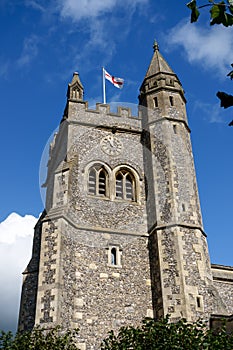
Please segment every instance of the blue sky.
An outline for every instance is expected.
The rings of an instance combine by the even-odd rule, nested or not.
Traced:
[[[233,110],[224,110],[219,108],[219,102],[215,95],[218,90],[231,92],[233,88],[232,82],[225,77],[231,67],[233,52],[233,41],[232,28],[210,27],[208,23],[208,10],[202,12],[200,21],[196,24],[189,24],[189,11],[183,1],[145,0],[40,0],[0,0],[1,49],[0,54],[1,126],[0,142],[2,169],[0,176],[1,209],[0,214],[0,232],[1,264],[6,268],[0,271],[0,296],[7,293],[15,284],[14,302],[9,298],[4,302],[12,305],[12,313],[7,322],[0,318],[0,327],[15,327],[15,311],[19,298],[20,275],[30,255],[31,229],[43,208],[39,186],[39,166],[42,153],[48,139],[60,122],[65,105],[67,84],[71,81],[73,72],[78,71],[85,90],[84,99],[89,101],[90,107],[97,102],[102,102],[101,67],[105,67],[109,73],[125,79],[125,87],[119,91],[107,82],[107,102],[128,102],[136,104],[140,87],[153,53],[153,40],[157,39],[161,52],[180,79],[186,92],[187,108],[195,161],[205,230],[207,234],[212,263],[233,265],[232,249],[233,241],[231,217],[232,213],[233,186],[232,179],[233,167],[232,160],[233,128],[227,126],[233,117]],[[7,266],[11,266],[12,276],[6,273]],[[17,283],[12,282],[17,275]]]

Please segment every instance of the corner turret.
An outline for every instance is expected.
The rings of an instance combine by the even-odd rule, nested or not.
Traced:
[[[73,78],[70,84],[68,84],[67,96],[68,100],[79,101],[83,101],[84,88],[80,80],[78,72],[74,72],[73,74]]]
[[[186,100],[184,96],[184,91],[181,83],[179,79],[161,54],[159,50],[159,44],[155,41],[153,46],[154,52],[150,64],[140,88],[139,104],[148,108],[151,110],[156,111],[156,119],[160,119],[163,115],[163,117],[174,115],[185,122],[187,122],[186,115],[185,106]]]

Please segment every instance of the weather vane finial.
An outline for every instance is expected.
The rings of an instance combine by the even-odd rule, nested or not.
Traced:
[[[156,39],[154,41],[153,47],[154,51],[159,50],[159,46]]]

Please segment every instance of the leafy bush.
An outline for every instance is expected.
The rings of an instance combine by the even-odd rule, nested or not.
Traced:
[[[110,332],[108,337],[102,342],[101,349],[104,350],[183,350],[233,350],[233,335],[227,334],[224,327],[216,334],[206,328],[206,324],[202,322],[189,323],[184,320],[181,320],[176,323],[169,323],[169,318],[167,317],[159,321],[155,321],[151,319],[145,319],[140,327],[122,327],[116,336],[113,331]]]
[[[19,332],[14,336],[12,332],[6,332],[0,331],[0,349],[9,350],[71,350],[77,350],[76,341],[76,336],[79,330],[69,330],[65,332],[62,332],[59,326],[55,328],[48,331],[44,329],[40,328],[36,328],[31,332]]]

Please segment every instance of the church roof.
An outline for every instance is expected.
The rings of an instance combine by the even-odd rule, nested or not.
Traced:
[[[80,80],[79,74],[78,72],[74,72],[73,75],[73,77],[71,83],[68,85],[72,86],[78,83],[81,88],[83,88],[83,86]]]
[[[83,95],[84,89],[82,84],[80,80],[78,72],[74,72],[73,75],[73,77],[71,83],[68,84],[67,97],[68,99],[79,100],[83,100]]]
[[[145,77],[145,79],[150,77],[156,74],[161,73],[170,74],[174,75],[175,74],[171,68],[161,54],[159,50],[159,46],[157,42],[155,41],[153,46],[154,52],[153,56],[146,74]]]
[[[173,91],[179,92],[184,100],[185,102],[184,92],[180,81],[176,74],[169,65],[160,52],[159,49],[158,43],[155,41],[153,46],[154,52],[149,66],[143,81],[140,88],[140,95],[141,97],[145,94],[150,94],[160,90]],[[140,100],[142,104],[142,98]]]

